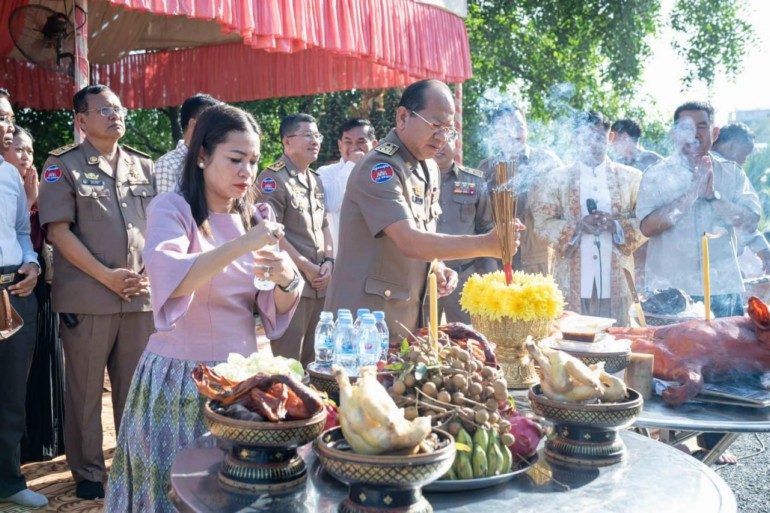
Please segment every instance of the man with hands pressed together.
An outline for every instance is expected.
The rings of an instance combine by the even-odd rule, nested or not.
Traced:
[[[276,215],[276,222],[284,224],[285,236],[280,242],[280,249],[286,251],[299,269],[306,284],[302,291],[300,303],[284,335],[270,343],[274,354],[297,359],[306,365],[314,360],[314,332],[323,308],[325,293],[334,268],[333,245],[325,210],[324,189],[316,173],[309,167],[317,158],[323,136],[319,133],[315,118],[306,114],[294,114],[282,120],[280,130],[284,151],[280,159],[266,168],[257,179],[262,199],[272,207]]]
[[[438,80],[424,80],[411,84],[404,92],[396,112],[394,129],[356,165],[349,179],[340,216],[340,245],[336,267],[326,299],[325,310],[366,308],[384,311],[390,332],[391,343],[398,343],[407,333],[425,325],[420,314],[426,292],[430,262],[436,259],[454,260],[487,256],[501,257],[500,241],[494,231],[481,235],[448,235],[435,233],[437,219],[441,212],[439,201],[440,172],[432,158],[447,142],[456,139],[457,133],[453,126],[455,106],[451,90]],[[457,287],[457,273],[440,263],[435,269],[439,295],[447,295]]]
[[[84,500],[104,497],[103,481],[106,477],[102,448],[101,399],[105,365],[110,377],[115,424],[119,427],[133,372],[150,336],[154,330],[149,282],[144,273],[142,253],[146,223],[146,209],[155,192],[152,184],[153,164],[149,156],[117,143],[125,133],[125,109],[116,95],[105,85],[91,85],[76,93],[73,100],[76,120],[85,135],[84,143],[62,147],[51,152],[44,166],[40,190],[40,224],[46,227],[48,239],[55,248],[54,258],[55,272],[52,288],[53,309],[62,315],[61,334],[66,361],[65,426],[65,453],[77,485],[76,495]]]
[[[646,268],[647,288],[651,290],[672,287],[684,290],[697,301],[703,299],[703,286],[702,237],[707,233],[716,237],[709,240],[711,300],[712,310],[716,317],[742,315],[741,294],[743,290],[743,283],[737,260],[735,242],[737,229],[750,233],[756,229],[760,214],[760,205],[757,195],[745,174],[738,165],[710,153],[711,147],[719,132],[713,121],[714,109],[708,102],[688,102],[675,109],[672,138],[677,151],[674,155],[650,167],[645,173],[641,182],[637,205],[637,215],[642,233],[649,238]]]

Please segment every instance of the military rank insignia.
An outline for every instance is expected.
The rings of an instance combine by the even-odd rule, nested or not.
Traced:
[[[101,186],[105,184],[101,179],[98,173],[94,173],[86,172],[83,176],[82,182],[84,185],[95,186]]]
[[[476,189],[476,184],[467,182],[462,182],[454,181],[454,193],[456,194],[471,195],[475,195]]]

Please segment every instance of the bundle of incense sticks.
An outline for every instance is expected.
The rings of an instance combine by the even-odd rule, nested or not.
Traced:
[[[515,251],[515,247],[517,226],[516,222],[517,194],[513,189],[513,185],[516,172],[516,167],[513,161],[497,162],[496,169],[497,187],[491,191],[492,209],[492,214],[498,236],[500,240],[502,251],[502,258],[507,286],[512,283],[512,262]]]

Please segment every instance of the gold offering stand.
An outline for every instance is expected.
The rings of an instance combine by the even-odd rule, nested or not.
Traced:
[[[498,363],[501,367],[509,389],[527,389],[540,381],[536,372],[534,364],[524,346],[528,336],[532,336],[536,341],[545,338],[552,321],[548,319],[540,319],[531,321],[517,320],[505,317],[498,320],[491,320],[484,317],[472,315],[472,323],[475,328],[486,336],[490,341],[495,343],[497,347],[495,351]]]
[[[323,408],[311,418],[303,420],[274,422],[266,421],[258,422],[234,419],[215,413],[207,402],[204,409],[204,420],[211,433],[217,440],[219,447],[225,450],[226,455],[218,473],[219,482],[228,491],[245,494],[289,492],[304,484],[307,478],[307,469],[304,461],[297,453],[297,448],[311,441],[321,434],[326,421],[327,413]]]
[[[542,392],[539,384],[530,389],[528,396],[533,411],[553,423],[556,438],[546,440],[545,451],[546,460],[570,467],[584,467],[593,468],[607,466],[620,462],[626,458],[626,448],[618,433],[620,429],[631,426],[642,410],[643,400],[640,393],[628,387],[628,399],[622,402],[589,404],[560,401],[547,398]]]

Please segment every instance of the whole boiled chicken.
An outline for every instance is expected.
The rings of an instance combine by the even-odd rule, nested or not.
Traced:
[[[344,369],[334,366],[334,374],[340,389],[340,401],[338,413],[338,420],[347,441],[355,452],[366,454],[405,453],[410,454],[415,452],[431,432],[431,417],[418,417],[411,421],[405,419],[403,409],[399,409],[384,387],[377,381],[377,372],[375,367],[365,367],[361,369],[361,377],[352,386]]]
[[[627,391],[623,381],[606,373],[604,369],[604,362],[587,366],[580,360],[562,351],[545,347],[540,347],[530,339],[526,343],[525,347],[541,368],[543,376],[541,383],[541,388],[545,396],[550,399],[568,402],[584,402],[598,400],[605,402],[613,402],[622,401],[626,396]]]
[[[679,382],[680,386],[669,387],[661,396],[670,406],[677,406],[694,397],[703,389],[704,379],[709,381],[722,379],[736,373],[761,373],[770,371],[770,313],[766,304],[756,297],[751,297],[748,303],[747,316],[718,318],[709,321],[701,320],[654,328],[610,328],[610,333],[632,339],[632,351],[654,355],[653,375],[660,379]]]

